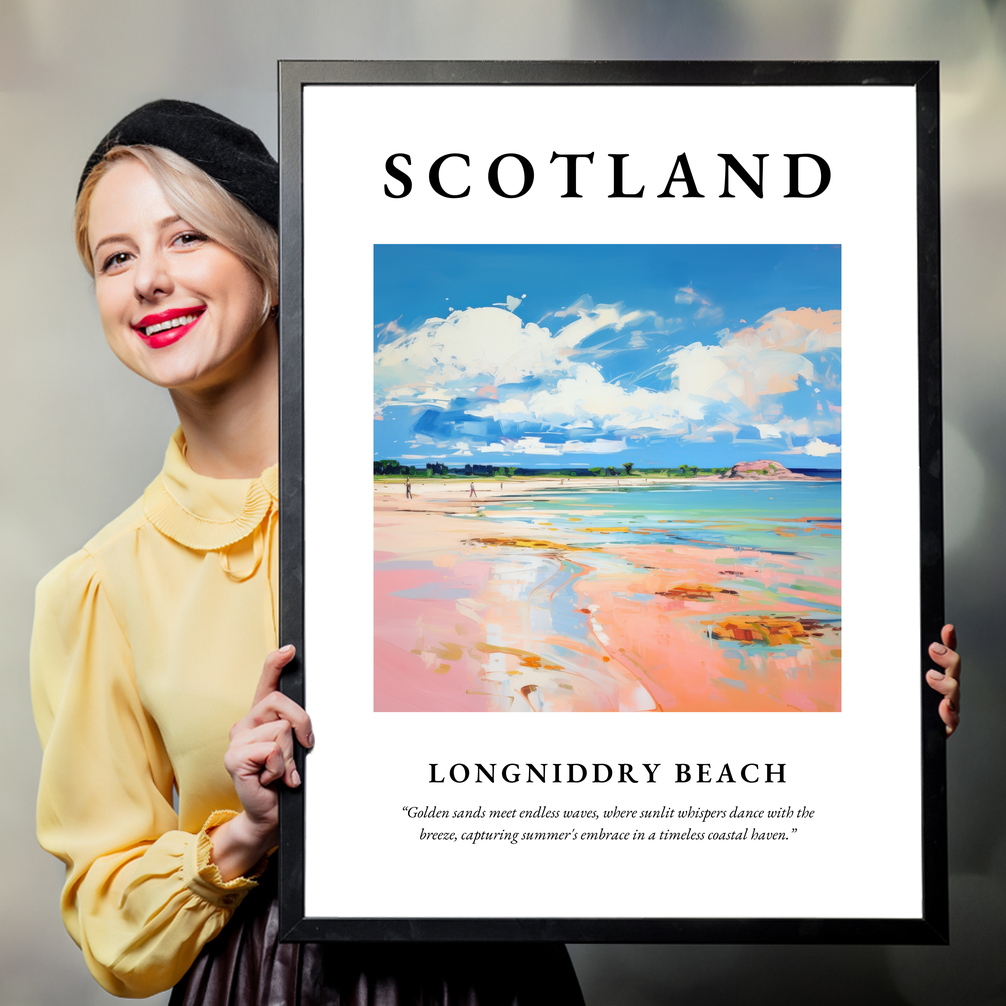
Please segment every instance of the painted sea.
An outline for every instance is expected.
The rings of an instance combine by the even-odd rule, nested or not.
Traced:
[[[421,481],[411,485],[412,500],[401,484],[375,483],[375,709],[382,710],[537,712],[572,711],[834,711],[841,708],[841,482],[653,479],[634,478]]]

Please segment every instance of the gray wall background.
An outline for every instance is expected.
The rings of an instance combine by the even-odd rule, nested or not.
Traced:
[[[94,143],[119,116],[146,100],[168,96],[197,100],[252,126],[276,149],[275,61],[280,58],[459,58],[938,59],[942,61],[943,226],[948,617],[958,624],[966,657],[964,725],[949,747],[949,791],[953,946],[944,948],[582,946],[571,948],[589,1006],[790,1002],[987,1006],[1006,1002],[1006,800],[1002,655],[1004,425],[1002,303],[1006,280],[1006,4],[987,0],[377,0],[362,5],[342,0],[1,0],[0,5],[0,281],[3,309],[0,331],[0,676],[6,711],[0,731],[0,864],[0,1006],[86,1005],[107,1002],[62,927],[56,907],[62,868],[35,845],[32,814],[40,752],[31,717],[26,666],[34,586],[41,575],[136,498],[157,471],[175,419],[166,395],[127,372],[105,347],[88,279],[71,246],[71,212],[78,174]]]

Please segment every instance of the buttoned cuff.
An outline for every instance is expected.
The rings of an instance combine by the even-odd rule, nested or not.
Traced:
[[[269,863],[266,855],[247,875],[224,881],[217,866],[211,860],[213,846],[208,831],[236,817],[238,812],[231,810],[213,811],[194,840],[187,843],[183,857],[183,878],[187,887],[198,896],[219,908],[232,910],[238,906],[250,890],[258,886],[256,880],[264,871]]]

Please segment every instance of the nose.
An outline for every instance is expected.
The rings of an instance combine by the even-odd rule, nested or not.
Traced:
[[[135,295],[138,301],[154,302],[173,293],[173,283],[170,273],[169,264],[165,255],[158,249],[152,249],[145,254],[140,255],[133,273]]]

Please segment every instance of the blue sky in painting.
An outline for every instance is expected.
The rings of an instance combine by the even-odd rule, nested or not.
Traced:
[[[422,467],[426,461],[542,467],[582,467],[633,462],[639,467],[722,466],[769,457],[795,468],[840,468],[841,370],[841,259],[838,247],[799,245],[377,245],[374,252],[375,458],[393,458]]]

